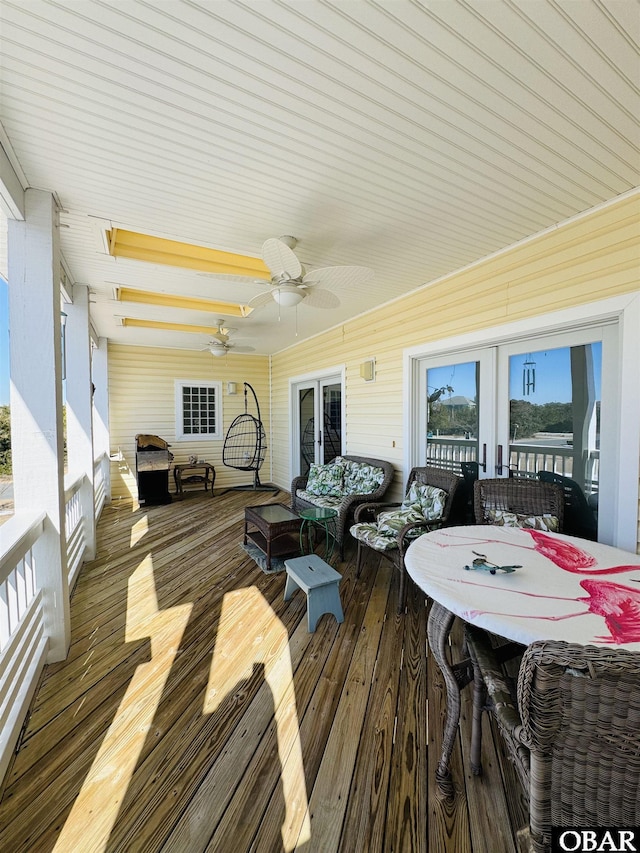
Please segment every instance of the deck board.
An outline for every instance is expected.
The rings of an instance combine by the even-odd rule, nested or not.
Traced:
[[[83,567],[71,602],[72,640],[68,660],[47,667],[33,701],[18,752],[4,780],[0,805],[0,849],[18,853],[204,852],[283,851],[370,853],[397,851],[475,853],[515,853],[516,832],[527,819],[522,794],[488,719],[483,744],[484,777],[475,779],[469,771],[470,694],[464,697],[459,739],[452,755],[455,798],[443,798],[433,780],[446,701],[441,676],[426,646],[427,601],[415,587],[409,590],[406,613],[397,615],[397,574],[386,561],[370,556],[359,579],[355,575],[355,549],[350,547],[338,567],[345,620],[340,626],[330,613],[322,617],[313,635],[307,632],[305,596],[302,592],[283,602],[284,574],[263,574],[241,548],[245,505],[288,500],[286,496],[234,492],[218,496],[189,491],[181,502],[146,509],[124,504],[106,506],[98,525],[98,557]],[[451,655],[460,655],[460,631],[453,634]]]

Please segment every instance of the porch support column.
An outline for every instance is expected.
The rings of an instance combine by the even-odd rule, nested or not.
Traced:
[[[10,346],[11,381],[10,386],[11,428],[15,514],[43,509],[46,513],[44,532],[34,550],[38,586],[42,590],[45,632],[49,639],[48,662],[63,660],[67,654],[70,642],[69,592],[66,559],[63,465],[63,417],[61,375],[60,261],[56,206],[51,193],[28,188],[25,192],[25,221],[10,220],[8,233]]]
[[[104,481],[105,497],[106,503],[111,501],[109,410],[108,357],[108,346],[106,338],[99,338],[97,347],[94,347],[92,359],[92,376],[94,388],[93,397],[94,417],[93,421],[94,437],[94,453],[96,458],[104,459],[102,464]]]
[[[91,347],[89,323],[89,291],[86,285],[73,285],[73,303],[65,305],[66,319],[65,337],[67,436],[67,454],[69,477],[74,480],[83,475],[80,493],[86,547],[84,557],[88,560],[94,559],[96,551],[96,530],[94,504],[94,465],[91,378]]]

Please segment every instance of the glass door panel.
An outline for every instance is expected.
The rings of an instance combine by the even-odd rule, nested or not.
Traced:
[[[477,362],[466,362],[461,364],[427,368],[426,376],[426,463],[446,468],[458,468],[461,461],[478,461],[478,413],[477,402],[479,395],[479,366]]]
[[[311,463],[315,462],[316,444],[315,410],[316,402],[316,387],[314,383],[311,387],[298,387],[298,420],[299,450],[298,454],[299,474],[304,476],[308,473]]]
[[[329,382],[321,382],[323,417],[322,433],[320,437],[321,456],[323,464],[328,463],[337,456],[341,454],[342,442],[342,388],[341,383]]]
[[[419,455],[420,463],[453,470],[457,473],[472,470],[484,472],[493,462],[493,436],[495,407],[492,401],[494,383],[488,380],[495,359],[491,349],[476,352],[468,351],[457,356],[422,359],[420,363],[420,422]],[[476,467],[466,463],[476,463]]]
[[[526,352],[511,345],[503,358],[503,371],[508,370],[508,436],[502,436],[508,449],[497,463],[505,465],[510,476],[536,476],[539,471],[547,471],[575,480],[588,497],[598,492],[599,479],[601,389],[602,344],[599,340],[579,340],[575,343],[538,349],[539,340],[526,343],[533,348]]]

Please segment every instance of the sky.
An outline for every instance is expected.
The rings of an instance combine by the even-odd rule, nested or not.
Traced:
[[[5,280],[0,275],[0,405],[9,405],[9,351],[8,328],[8,286]]]
[[[570,402],[572,398],[571,390],[570,351],[568,347],[557,349],[526,353],[510,357],[510,398],[515,399],[523,399],[535,404],[542,404],[550,402]],[[463,396],[474,399],[477,393],[476,386],[475,362],[428,369],[427,379],[429,391],[447,385],[453,388],[452,396]],[[601,376],[601,360],[602,348],[601,343],[594,343],[592,347],[594,364],[596,399],[600,400]],[[535,366],[535,392],[530,389],[530,394],[523,394],[523,372],[526,361],[534,362]]]

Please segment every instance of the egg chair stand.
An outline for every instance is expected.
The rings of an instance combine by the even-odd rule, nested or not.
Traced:
[[[253,483],[229,487],[223,491],[269,491],[276,493],[281,490],[272,483],[261,483],[259,476],[259,471],[264,461],[267,447],[266,442],[266,434],[261,419],[258,400],[252,385],[244,382],[244,413],[237,416],[230,425],[225,438],[222,457],[223,465],[237,470],[253,472]],[[252,394],[257,416],[250,414],[248,410],[248,390]]]

